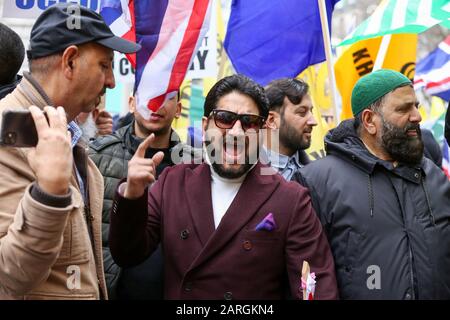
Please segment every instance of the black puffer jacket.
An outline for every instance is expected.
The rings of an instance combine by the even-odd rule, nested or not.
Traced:
[[[121,128],[111,135],[103,136],[91,142],[90,146],[89,155],[98,167],[104,178],[104,184],[105,188],[104,195],[102,226],[103,252],[105,275],[110,299],[163,299],[162,271],[163,270],[161,249],[160,248],[142,264],[135,267],[122,270],[114,263],[109,248],[108,240],[109,234],[110,212],[116,188],[119,181],[127,176],[128,162],[132,157],[142,140],[134,136],[134,121],[130,124]],[[175,131],[173,131],[169,149],[162,150],[158,149],[147,149],[146,158],[151,158],[157,151],[163,151],[165,155],[157,170],[157,177],[165,167],[174,165],[170,154],[177,154],[180,158],[186,154],[198,157],[198,152],[181,142]]]
[[[313,204],[327,233],[335,261],[340,297],[344,299],[450,299],[450,183],[440,169],[429,159],[423,158],[421,165],[414,168],[399,164],[395,169],[390,162],[383,161],[370,154],[356,134],[353,119],[342,122],[336,129],[330,131],[325,138],[327,157],[310,164],[299,171],[298,181],[310,189]]]

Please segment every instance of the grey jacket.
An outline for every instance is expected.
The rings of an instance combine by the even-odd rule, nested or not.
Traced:
[[[450,217],[450,183],[441,170],[430,160],[424,157],[421,164],[415,167],[399,164],[395,169],[390,162],[383,161],[370,154],[356,134],[353,120],[346,120],[325,137],[327,156],[323,159],[316,161],[301,169],[297,180],[310,189],[313,205],[326,231],[334,256],[340,297],[344,299],[450,299]]]

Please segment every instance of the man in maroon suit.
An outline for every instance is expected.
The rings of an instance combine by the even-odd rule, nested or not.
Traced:
[[[142,262],[162,243],[165,273],[165,298],[170,299],[283,299],[288,288],[291,298],[302,299],[301,271],[304,261],[308,262],[316,277],[315,299],[334,299],[338,296],[333,259],[325,235],[313,209],[307,189],[295,183],[287,182],[270,168],[258,163],[259,130],[263,125],[268,113],[268,102],[262,87],[243,75],[235,75],[219,80],[206,96],[203,124],[205,162],[198,164],[182,164],[166,169],[155,183],[155,168],[163,156],[157,153],[152,159],[144,159],[145,151],[154,137],[147,138],[139,147],[129,164],[127,181],[119,185],[111,214],[110,247],[113,258],[119,266],[128,267]]]

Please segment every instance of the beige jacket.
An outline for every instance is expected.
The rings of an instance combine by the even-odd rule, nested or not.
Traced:
[[[85,216],[85,206],[78,184],[75,171],[71,179],[72,204],[64,208],[50,207],[36,201],[30,194],[30,189],[36,177],[27,160],[27,154],[30,149],[22,148],[0,147],[0,299],[94,299],[107,298],[103,266],[101,235],[101,217],[103,197],[103,178],[93,162],[87,157],[87,175],[93,236],[94,242],[92,246]],[[13,92],[0,101],[0,116],[5,109],[15,109],[26,108],[33,104],[41,108],[52,103],[34,80],[29,76],[24,79]]]

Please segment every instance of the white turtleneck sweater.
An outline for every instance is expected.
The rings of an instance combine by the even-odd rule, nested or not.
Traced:
[[[230,206],[235,197],[239,190],[241,185],[244,180],[246,175],[240,177],[235,179],[227,179],[219,176],[215,171],[212,166],[210,166],[211,172],[211,194],[212,204],[214,216],[214,221],[216,230],[221,220]]]
[[[253,165],[252,168],[240,177],[235,179],[229,179],[221,177],[214,169],[210,162],[209,155],[204,148],[205,162],[209,165],[211,173],[211,195],[214,219],[215,228],[217,228],[219,224],[238,192],[247,174],[256,164]]]

